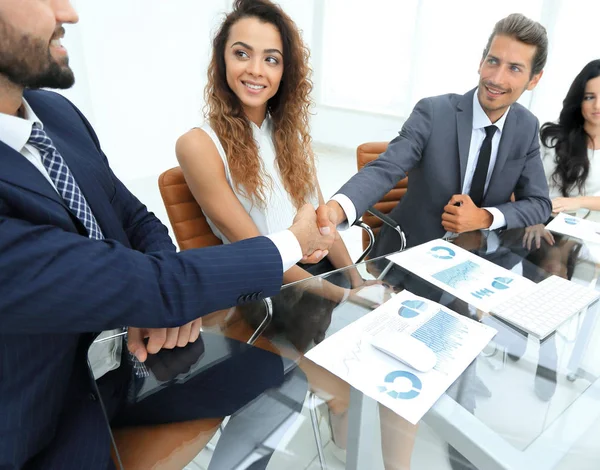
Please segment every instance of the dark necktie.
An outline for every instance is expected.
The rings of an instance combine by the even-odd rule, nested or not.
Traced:
[[[496,125],[491,125],[486,127],[485,128],[486,136],[480,149],[478,158],[469,194],[475,205],[481,207],[483,200],[486,182],[491,155],[492,143],[493,137],[497,129]]]

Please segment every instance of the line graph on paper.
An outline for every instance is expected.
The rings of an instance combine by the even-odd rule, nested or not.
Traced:
[[[351,372],[353,366],[355,367],[362,362],[363,346],[363,340],[361,339],[354,344],[350,350],[346,352],[342,359],[342,363],[345,368],[345,373],[349,376]]]
[[[478,280],[480,272],[480,266],[469,260],[434,274],[433,277],[439,281],[455,289],[460,288],[461,284],[468,282],[474,282]]]

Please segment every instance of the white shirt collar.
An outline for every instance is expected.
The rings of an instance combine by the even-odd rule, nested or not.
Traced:
[[[473,101],[473,130],[478,129],[482,129],[493,124],[497,127],[500,133],[502,132],[507,116],[510,110],[510,106],[506,111],[500,119],[496,123],[492,123],[488,116],[487,116],[480,103],[478,97],[477,89],[474,94]]]
[[[37,116],[31,108],[25,99],[23,99],[23,110],[24,118],[19,117],[6,114],[0,113],[0,140],[10,147],[20,153],[30,137],[33,124],[38,123],[43,129],[43,125]]]
[[[256,132],[261,133],[265,135],[270,135],[271,131],[272,120],[271,119],[270,114],[267,113],[264,120],[263,121],[261,127],[258,127],[254,122],[250,121],[251,127],[255,133]]]

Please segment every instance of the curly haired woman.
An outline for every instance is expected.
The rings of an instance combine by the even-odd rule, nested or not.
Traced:
[[[308,202],[316,207],[324,201],[317,179],[309,129],[310,93],[312,89],[311,70],[308,64],[309,53],[294,22],[278,6],[267,0],[235,0],[232,12],[226,16],[215,37],[205,93],[206,107],[206,122],[199,128],[192,129],[177,140],[176,153],[188,185],[204,212],[214,233],[225,243],[267,234],[289,226],[298,208]],[[300,363],[315,392],[328,399],[335,443],[345,448],[346,412],[349,401],[349,385],[305,358]],[[385,407],[380,407],[384,453],[387,469],[409,468],[415,428]],[[318,273],[351,265],[352,261],[341,238],[334,243],[327,256],[316,266]],[[284,273],[284,284],[311,277],[311,267],[296,265]],[[350,292],[331,283],[323,282],[323,295],[335,302],[343,301]],[[348,272],[352,287],[359,287],[365,282],[355,269]]]
[[[310,92],[312,88],[308,59],[309,53],[294,22],[277,6],[268,1],[241,1],[235,1],[233,11],[226,17],[213,41],[213,55],[209,66],[205,100],[206,121],[201,127],[190,130],[177,141],[176,153],[188,184],[203,210],[214,233],[225,243],[272,233],[289,226],[299,208],[308,202],[316,207],[323,200],[317,178],[309,128]],[[317,269],[319,273],[351,265],[352,261],[342,240],[337,240]],[[284,274],[284,284],[312,276],[300,266],[294,266]],[[356,270],[351,273],[352,288],[364,283]],[[333,300],[339,300],[344,294],[343,288],[332,291]]]

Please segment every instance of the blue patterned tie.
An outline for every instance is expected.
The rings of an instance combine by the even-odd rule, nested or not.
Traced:
[[[54,145],[50,138],[41,127],[40,123],[34,123],[28,143],[39,150],[42,161],[47,172],[59,193],[70,208],[84,225],[88,232],[89,238],[97,240],[104,240],[104,235],[92,212],[90,207],[66,163]],[[129,359],[133,366],[135,374],[139,377],[147,377],[149,374],[144,364],[138,361],[135,356],[129,353]]]
[[[34,123],[31,135],[28,142],[40,151],[42,161],[50,177],[59,193],[70,208],[84,225],[91,239],[102,240],[104,236],[85,198],[63,158],[54,146],[52,141],[41,127],[39,123]]]

